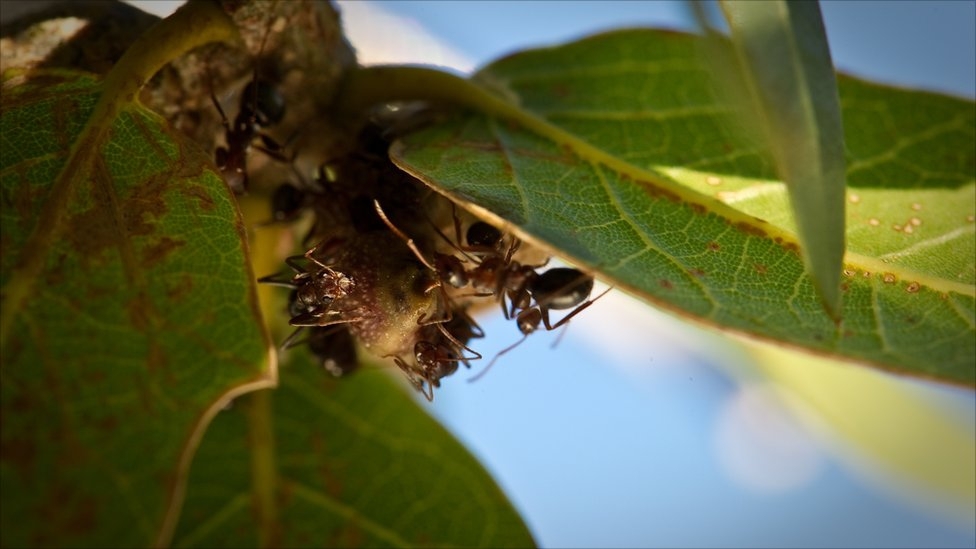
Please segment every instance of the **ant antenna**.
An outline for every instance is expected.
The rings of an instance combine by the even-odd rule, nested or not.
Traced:
[[[516,342],[498,353],[488,364],[482,371],[467,380],[470,383],[475,382],[486,374],[501,356],[514,349],[527,339],[528,334],[525,334]]]
[[[373,200],[376,212],[387,227],[402,240],[404,241],[417,258],[422,263],[432,271],[436,272],[437,270],[422,254],[412,238],[409,237],[393,224],[385,213],[377,199]]]

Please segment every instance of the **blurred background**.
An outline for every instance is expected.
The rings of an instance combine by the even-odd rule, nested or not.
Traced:
[[[976,543],[976,404],[973,392],[818,360],[731,338],[671,317],[614,291],[575,319],[555,350],[556,333],[538,333],[501,359],[486,376],[472,384],[465,371],[445,380],[432,405],[419,401],[476,454],[508,494],[542,547],[754,547],[973,547]],[[397,2],[339,1],[348,35],[363,63],[419,63],[441,65],[466,74],[498,57],[525,48],[558,44],[611,28],[642,26],[692,29],[688,6],[679,2]],[[840,70],[871,80],[974,98],[976,88],[976,2],[824,2],[822,8],[835,64]],[[520,338],[514,323],[494,314],[480,320],[488,335],[476,348],[488,358]],[[165,16],[181,2],[132,2],[147,10]]]

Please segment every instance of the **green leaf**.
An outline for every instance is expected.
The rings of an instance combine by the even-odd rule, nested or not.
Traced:
[[[535,545],[530,534],[493,480],[461,445],[421,409],[386,372],[376,368],[362,370],[338,380],[318,369],[304,347],[282,370],[281,385],[274,391],[264,391],[241,397],[215,419],[193,464],[186,507],[173,544],[180,547],[253,546],[260,542],[274,546],[378,547],[461,546],[503,547]]]
[[[725,102],[715,97],[699,57],[699,39],[691,35],[651,30],[628,30],[608,33],[558,47],[524,52],[499,60],[474,77],[510,102],[504,120],[470,112],[408,137],[392,153],[397,164],[474,211],[597,272],[608,281],[659,306],[704,323],[817,352],[916,375],[971,385],[976,381],[976,297],[974,265],[974,166],[976,162],[976,112],[971,101],[839,79],[848,156],[849,247],[842,284],[844,303],[839,324],[826,313],[802,262],[785,189],[756,148],[742,140]]]
[[[727,1],[720,3],[729,25],[731,42],[737,57],[740,76],[749,99],[735,104],[760,126],[778,173],[787,186],[805,261],[829,311],[836,316],[840,308],[840,281],[844,251],[845,172],[844,137],[835,76],[819,7],[816,2],[787,2],[786,1],[744,2]]]
[[[244,391],[273,384],[273,364],[257,304],[239,214],[224,181],[208,167],[208,159],[170,130],[160,117],[128,101],[106,106],[102,82],[73,72],[37,74],[20,87],[5,81],[0,112],[0,187],[2,191],[0,277],[3,290],[2,361],[2,515],[4,546],[133,546],[165,543],[175,524],[190,460],[206,424],[226,400]]]

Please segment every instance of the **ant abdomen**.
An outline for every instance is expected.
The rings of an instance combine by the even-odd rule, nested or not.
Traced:
[[[275,221],[289,221],[295,219],[305,205],[306,197],[306,193],[289,183],[283,183],[276,188],[272,195],[271,200],[272,216]]]
[[[338,377],[350,374],[358,367],[358,358],[354,338],[348,329],[344,326],[313,327],[307,341],[308,348],[322,363],[322,367],[332,375]]]
[[[479,221],[472,224],[468,229],[466,233],[466,240],[468,245],[474,247],[482,247],[488,249],[495,249],[502,240],[503,236],[501,231],[495,227],[485,222]]]
[[[559,310],[572,308],[584,302],[591,294],[594,284],[594,279],[573,268],[557,267],[548,270],[529,281],[529,291],[539,305],[545,308]]]

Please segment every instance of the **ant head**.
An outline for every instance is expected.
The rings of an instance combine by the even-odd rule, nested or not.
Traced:
[[[438,344],[428,341],[418,341],[415,346],[415,355],[418,365],[424,373],[425,378],[432,387],[439,387],[439,380],[454,373],[458,369],[459,356],[452,348],[444,344]]]
[[[529,289],[539,306],[543,308],[559,310],[572,308],[584,302],[592,292],[594,279],[578,270],[573,268],[558,267],[550,269],[531,280],[529,284]]]
[[[526,336],[536,331],[543,319],[542,311],[539,308],[533,307],[521,311],[517,316],[516,320],[519,331]]]
[[[241,97],[241,111],[248,111],[258,126],[269,127],[278,124],[284,118],[286,105],[284,98],[278,89],[269,82],[261,79],[252,79],[245,88]]]
[[[483,221],[478,221],[471,225],[466,232],[466,239],[469,246],[483,247],[488,248],[495,248],[501,241],[503,236],[500,230],[493,226]]]

